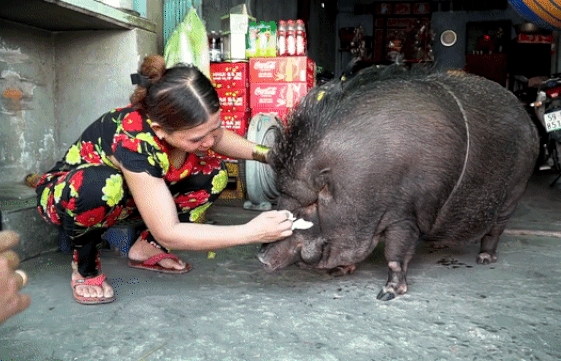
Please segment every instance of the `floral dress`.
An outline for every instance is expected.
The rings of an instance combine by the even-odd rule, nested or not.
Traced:
[[[174,199],[178,213],[181,222],[197,222],[201,220],[206,209],[216,200],[227,184],[228,176],[223,162],[216,157],[188,154],[183,165],[176,169],[169,160],[170,149],[167,143],[156,136],[150,126],[151,120],[129,106],[111,111],[103,115],[86,129],[75,143],[71,145],[62,159],[51,170],[44,174],[36,188],[39,212],[44,219],[60,228],[73,239],[94,230],[105,229],[138,213],[121,171],[108,157],[112,155],[125,168],[134,172],[146,172],[155,177],[163,177]],[[155,245],[159,246],[147,229],[142,233],[142,237]]]

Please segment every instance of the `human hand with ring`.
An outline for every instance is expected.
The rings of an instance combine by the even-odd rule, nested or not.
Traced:
[[[25,294],[20,294],[19,291],[24,287],[27,282],[27,276],[24,271],[17,269],[19,262],[19,256],[11,249],[19,243],[19,238],[18,234],[12,231],[0,231],[0,324],[9,318],[24,310],[30,305],[31,301],[30,296]]]

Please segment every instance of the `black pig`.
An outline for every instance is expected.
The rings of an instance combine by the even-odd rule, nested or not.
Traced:
[[[348,272],[371,254],[380,241],[384,242],[384,252],[389,268],[388,281],[378,295],[378,299],[389,300],[407,291],[406,272],[419,240],[463,242],[478,240],[481,248],[476,263],[488,264],[497,260],[496,251],[499,238],[525,189],[538,155],[538,134],[532,122],[514,95],[496,83],[478,76],[427,71],[404,71],[400,68],[366,68],[349,80],[336,80],[311,90],[290,116],[288,129],[277,136],[271,158],[280,194],[278,208],[290,210],[295,216],[313,222],[314,226],[307,230],[296,230],[291,237],[262,247],[258,257],[268,271],[274,271],[296,263],[301,266]]]

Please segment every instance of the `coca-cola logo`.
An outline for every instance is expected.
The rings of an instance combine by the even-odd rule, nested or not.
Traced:
[[[276,94],[276,88],[274,87],[257,87],[255,90],[254,94],[260,96],[272,96]]]
[[[275,61],[265,61],[263,62],[255,62],[254,65],[254,69],[264,71],[270,70],[274,70],[275,68]]]

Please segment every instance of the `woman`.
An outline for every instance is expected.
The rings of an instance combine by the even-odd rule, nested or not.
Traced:
[[[154,55],[145,58],[138,74],[132,75],[133,83],[137,84],[129,106],[107,112],[87,128],[52,170],[43,175],[37,186],[38,208],[43,218],[59,227],[71,238],[74,248],[73,269],[71,285],[77,302],[87,304],[107,303],[114,300],[114,292],[100,269],[99,252],[102,232],[117,222],[139,213],[147,228],[134,243],[128,254],[130,266],[165,272],[180,273],[189,271],[190,266],[171,254],[170,250],[212,250],[245,244],[271,242],[292,235],[292,224],[288,212],[274,211],[264,212],[245,225],[221,226],[196,223],[225,187],[227,182],[227,172],[221,160],[206,155],[209,149],[232,158],[265,161],[267,148],[250,142],[236,134],[221,127],[218,96],[209,79],[195,67],[182,65],[166,69],[164,58]]]

